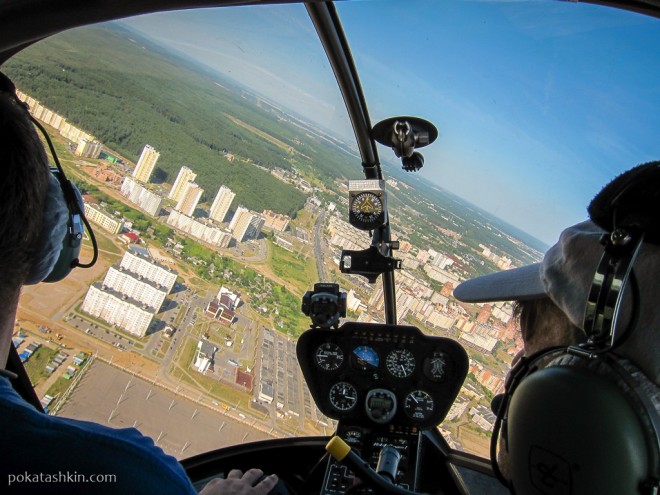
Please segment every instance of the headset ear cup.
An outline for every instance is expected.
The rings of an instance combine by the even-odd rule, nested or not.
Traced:
[[[67,201],[68,216],[67,217],[67,231],[62,243],[62,247],[58,258],[50,273],[43,281],[51,283],[60,281],[65,278],[78,263],[82,244],[84,228],[80,212],[84,212],[84,207],[82,196],[76,186],[66,179],[63,180],[68,184],[61,186],[70,188],[70,195],[64,193],[64,197],[73,196],[76,204],[73,205],[71,200]],[[56,176],[58,172],[53,172]]]
[[[65,278],[77,264],[78,261],[82,243],[82,238],[78,239],[68,233],[67,234],[64,239],[61,251],[59,257],[50,273],[43,281],[48,283],[57,282]]]
[[[52,271],[58,259],[69,228],[68,225],[70,214],[68,206],[64,198],[59,180],[51,173],[49,177],[49,185],[44,206],[43,222],[32,267],[24,283],[28,285],[36,284],[43,281]]]
[[[46,200],[42,230],[39,241],[39,245],[32,268],[26,279],[25,284],[29,285],[41,282],[56,282],[63,279],[77,264],[82,242],[83,228],[81,213],[84,207],[80,193],[74,185],[61,176],[57,170],[52,170],[49,187]],[[64,188],[69,188],[68,195]]]
[[[619,387],[610,379],[585,368],[553,366],[532,373],[524,379],[516,389],[509,404],[507,440],[510,458],[511,482],[516,494],[596,493],[600,495],[640,493],[638,488],[652,475],[648,471],[650,463],[647,434],[640,420],[638,413]]]

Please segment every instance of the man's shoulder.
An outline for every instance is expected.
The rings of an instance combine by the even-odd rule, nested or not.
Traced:
[[[135,487],[134,483],[146,484],[154,493],[166,486],[166,493],[195,493],[183,469],[175,458],[166,454],[149,438],[134,428],[117,429],[87,421],[44,415],[0,385],[0,414],[4,418],[0,423],[0,458],[12,460],[0,468],[4,476],[14,470],[40,472],[62,472],[74,471],[80,474],[115,474],[119,485]]]

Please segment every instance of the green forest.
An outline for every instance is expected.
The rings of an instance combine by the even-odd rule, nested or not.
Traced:
[[[316,139],[285,121],[272,108],[259,105],[257,100],[242,89],[172,54],[116,24],[70,31],[36,44],[8,62],[5,70],[21,89],[127,158],[136,161],[144,145],[148,143],[161,153],[155,173],[171,184],[181,166],[186,165],[198,174],[196,182],[206,190],[203,200],[211,201],[220,185],[225,184],[237,193],[237,202],[257,211],[269,209],[292,216],[302,207],[306,199],[303,193],[250,163],[269,168],[297,169],[324,178],[359,174],[361,167],[320,139]],[[276,145],[228,118],[244,122],[294,149]],[[236,158],[232,163],[224,158],[224,150],[234,154]]]

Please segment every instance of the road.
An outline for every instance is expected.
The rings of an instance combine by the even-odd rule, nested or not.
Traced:
[[[323,238],[321,231],[323,227],[325,218],[325,211],[321,210],[314,227],[313,238],[314,236],[314,255],[316,260],[318,276],[320,282],[325,282],[325,269],[324,264],[322,240]]]

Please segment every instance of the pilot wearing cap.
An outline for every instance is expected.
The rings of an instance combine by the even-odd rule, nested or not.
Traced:
[[[660,409],[660,325],[660,208],[660,162],[652,162],[634,168],[616,178],[595,197],[588,208],[590,219],[567,228],[561,234],[558,242],[549,249],[540,263],[500,272],[465,281],[454,290],[454,296],[460,301],[474,303],[514,301],[515,314],[519,319],[525,349],[514,360],[514,366],[507,380],[507,393],[493,401],[493,409],[502,423],[497,462],[493,459],[495,469],[512,488],[511,470],[514,463],[521,459],[530,464],[522,470],[516,493],[584,493],[574,486],[572,491],[555,491],[556,487],[540,486],[549,479],[568,489],[580,476],[578,470],[571,470],[579,463],[567,461],[571,454],[557,454],[555,460],[550,459],[554,446],[533,445],[522,455],[509,452],[507,430],[511,430],[514,420],[501,403],[517,393],[510,391],[521,361],[537,370],[556,365],[572,365],[576,355],[588,347],[589,336],[585,316],[596,273],[604,255],[606,241],[624,217],[640,220],[646,235],[637,251],[615,312],[611,339],[605,352],[617,361],[616,367],[626,371],[613,380],[632,383],[643,404],[649,415],[642,420],[648,427],[645,444],[651,446],[651,475],[639,482],[657,486],[658,425],[657,420]],[[532,460],[534,448],[547,456],[541,465],[547,473],[552,465],[553,475],[536,477]],[[596,353],[582,352],[587,358],[579,360],[592,368],[603,365],[606,359],[597,359]],[[566,396],[560,391],[555,402],[570,398],[571,380],[563,382]],[[544,424],[540,418],[533,428],[552,430],[557,425]],[[569,412],[565,422],[569,424],[575,411],[569,404],[562,406]],[[561,355],[549,353],[543,351],[552,348],[562,349]],[[608,468],[602,464],[599,472],[606,473]],[[556,417],[554,423],[562,423],[565,419]],[[603,438],[611,432],[599,431]]]

